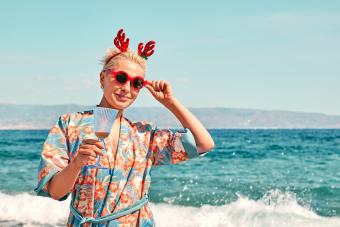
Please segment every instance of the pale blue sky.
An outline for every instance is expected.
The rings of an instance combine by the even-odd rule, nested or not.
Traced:
[[[98,74],[101,68],[99,61],[108,47],[113,47],[113,38],[119,28],[124,28],[131,40],[129,45],[136,50],[138,42],[153,39],[157,42],[156,52],[149,60],[148,79],[164,79],[171,82],[176,96],[188,107],[231,107],[318,112],[340,115],[340,1],[291,0],[205,1],[25,1],[0,1],[0,25],[1,29],[0,42],[0,103],[35,104],[64,104],[71,103],[91,105],[99,103],[101,95],[98,80]],[[145,89],[141,94],[134,106],[158,106]]]

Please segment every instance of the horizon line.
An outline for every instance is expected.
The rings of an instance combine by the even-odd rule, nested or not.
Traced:
[[[289,110],[275,109],[258,108],[238,107],[186,107],[189,109],[230,109],[249,110],[257,111],[274,112],[285,112],[296,113],[315,114],[320,114],[329,116],[340,117],[340,114],[322,113],[324,112],[306,111]],[[95,104],[94,105],[84,104],[76,104],[72,103],[64,104],[26,104],[10,103],[0,102],[0,105],[14,105],[21,106],[19,105],[28,106],[65,106],[69,105],[82,106],[94,106]],[[164,108],[166,107],[160,106],[133,106],[130,108]]]

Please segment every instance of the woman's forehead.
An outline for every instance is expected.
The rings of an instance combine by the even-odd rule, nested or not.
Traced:
[[[133,75],[137,75],[141,76],[144,75],[144,70],[138,63],[128,60],[122,59],[120,59],[116,61],[108,68],[110,68],[116,71],[124,71],[128,73],[129,74]]]

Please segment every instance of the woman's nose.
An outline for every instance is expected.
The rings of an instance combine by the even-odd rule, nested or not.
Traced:
[[[130,81],[128,81],[124,84],[122,84],[121,89],[126,92],[129,92],[130,90]]]

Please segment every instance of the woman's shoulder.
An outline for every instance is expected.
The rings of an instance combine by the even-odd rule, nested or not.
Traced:
[[[93,113],[93,110],[84,110],[82,111],[70,112],[61,114],[59,117],[58,121],[65,125],[69,125],[71,123],[75,123],[84,120],[84,118],[88,118],[92,117]]]
[[[141,121],[132,121],[128,119],[125,117],[124,116],[124,121],[126,121],[130,126],[131,127],[134,129],[135,129],[139,132],[151,131],[153,128],[153,123],[148,121],[143,120]]]

